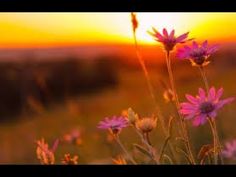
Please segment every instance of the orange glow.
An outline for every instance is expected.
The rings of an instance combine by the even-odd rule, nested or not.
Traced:
[[[130,17],[130,13],[0,13],[0,47],[4,48],[13,47],[42,47],[55,46],[78,45],[103,44],[117,44],[132,43],[132,31]],[[174,28],[177,34],[178,35],[187,31],[190,31],[190,36],[200,40],[208,39],[213,41],[220,40],[231,42],[236,40],[236,13],[137,13],[137,17],[139,21],[139,27],[137,30],[137,35],[138,39],[141,43],[150,44],[156,43],[147,32],[153,26],[160,30],[164,27],[170,30]]]

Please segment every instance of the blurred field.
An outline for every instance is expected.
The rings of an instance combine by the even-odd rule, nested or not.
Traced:
[[[78,128],[81,132],[82,143],[78,145],[60,143],[56,153],[56,160],[58,164],[65,153],[69,152],[79,156],[79,164],[90,163],[111,163],[111,158],[120,153],[119,149],[107,136],[107,132],[99,130],[96,127],[98,122],[106,116],[116,115],[120,115],[123,110],[132,107],[135,111],[144,116],[151,115],[155,110],[152,100],[149,94],[144,76],[137,62],[133,60],[133,64],[128,64],[124,62],[126,58],[121,61],[107,62],[98,65],[102,67],[95,72],[95,68],[90,68],[87,74],[97,73],[91,76],[91,85],[84,86],[85,83],[90,83],[86,75],[81,75],[82,72],[76,75],[73,71],[74,64],[72,61],[68,69],[60,72],[68,75],[56,75],[51,78],[54,82],[49,83],[59,83],[49,88],[50,92],[53,96],[52,101],[45,101],[48,105],[42,101],[37,102],[33,101],[42,97],[33,95],[33,99],[29,99],[26,103],[30,105],[31,112],[21,112],[22,107],[15,106],[19,110],[16,115],[11,115],[7,109],[6,114],[2,114],[2,119],[8,119],[0,124],[0,163],[39,163],[36,157],[35,150],[36,146],[34,140],[44,137],[51,145],[55,139],[61,137],[72,129]],[[207,69],[207,74],[211,85],[218,87],[223,86],[225,91],[224,97],[232,96],[236,96],[236,83],[235,85],[236,65],[235,54],[234,50],[224,51],[218,53]],[[181,102],[185,100],[184,93],[196,94],[199,86],[203,86],[198,69],[190,66],[189,61],[177,61],[173,64],[177,87]],[[148,66],[153,85],[155,86],[155,93],[157,97],[167,121],[169,116],[174,113],[173,105],[164,102],[162,95],[164,91],[160,84],[160,79],[168,83],[167,73],[164,64],[160,63],[156,64],[148,62]],[[236,105],[236,101],[232,104],[226,106],[220,111],[217,122],[220,137],[223,142],[232,138],[236,137],[235,123]],[[203,144],[211,143],[212,139],[208,124],[198,128],[193,127],[189,123],[191,140],[195,148],[193,152],[197,153]],[[132,150],[132,143],[140,141],[134,132],[131,128],[126,128],[120,137],[128,148]],[[160,150],[163,140],[159,125],[153,133],[151,139],[156,147]],[[0,91],[5,100],[8,100],[7,92]],[[72,85],[58,81],[69,80]],[[67,90],[60,88],[64,85],[70,86]],[[13,81],[16,88],[18,87],[17,82]],[[2,106],[7,101],[0,101]],[[97,86],[102,83],[108,83],[103,85]],[[107,80],[102,80],[105,78],[111,78]],[[7,83],[1,82],[3,86]],[[31,75],[26,73],[26,77]],[[82,66],[79,70],[86,67]],[[24,100],[29,97],[23,97]],[[62,98],[57,100],[58,96]]]

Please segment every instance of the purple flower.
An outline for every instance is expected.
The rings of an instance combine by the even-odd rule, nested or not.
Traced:
[[[161,34],[153,27],[153,32],[150,32],[148,31],[149,34],[153,36],[156,41],[161,42],[164,46],[165,50],[169,52],[169,51],[173,50],[173,49],[177,43],[184,43],[189,40],[186,40],[188,36],[189,32],[183,34],[177,37],[175,37],[175,30],[172,30],[169,35],[167,31],[165,28],[164,28],[162,33],[164,34]]]
[[[98,127],[98,128],[102,129],[106,129],[111,130],[113,134],[116,134],[120,132],[122,128],[123,128],[127,126],[128,126],[128,120],[121,116],[120,117],[114,116],[110,118],[107,117],[102,121],[99,122]]]
[[[223,151],[222,150],[222,155],[226,158],[232,159],[236,159],[236,139],[230,142],[226,142],[225,144],[225,147]]]
[[[180,113],[184,115],[186,119],[193,119],[193,124],[194,126],[198,126],[204,124],[207,120],[208,117],[213,118],[215,118],[217,114],[217,111],[225,105],[233,101],[234,99],[233,97],[225,99],[220,100],[221,95],[222,97],[223,92],[223,88],[220,88],[217,92],[214,87],[211,87],[208,94],[201,88],[199,88],[199,93],[200,94],[195,97],[192,96],[186,93],[186,97],[189,102],[187,102],[181,103]]]
[[[218,45],[214,45],[210,46],[208,45],[208,41],[206,40],[200,45],[194,41],[193,40],[192,46],[184,46],[184,48],[178,50],[177,55],[178,58],[183,59],[189,59],[191,62],[193,66],[205,66],[211,62],[207,60],[210,56],[212,54],[217,50],[219,46]]]

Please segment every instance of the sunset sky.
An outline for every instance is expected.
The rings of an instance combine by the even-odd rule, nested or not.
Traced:
[[[123,44],[132,43],[132,35],[130,19],[130,13],[0,13],[0,48],[10,48],[18,47],[22,48],[27,47],[38,47],[59,46],[78,45],[101,44]],[[137,17],[139,21],[139,27],[137,32],[138,40],[143,43],[151,44],[155,42],[147,32],[153,26],[159,29],[165,27],[169,30],[175,28],[177,35],[190,30],[190,36],[199,39],[199,41],[206,39],[214,41],[221,41],[232,42],[236,41],[236,13],[137,13]]]

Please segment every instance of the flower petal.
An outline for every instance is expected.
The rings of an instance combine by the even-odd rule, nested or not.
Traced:
[[[191,119],[197,114],[193,113],[191,114],[189,114],[183,118],[187,119],[185,120]]]
[[[176,42],[179,43],[184,41],[182,40],[185,40],[188,36],[189,32],[185,33],[176,38]]]
[[[217,116],[217,112],[216,111],[212,111],[209,115],[209,117],[214,118]]]
[[[206,97],[205,91],[201,88],[199,88],[199,97],[201,101],[205,101]]]
[[[187,94],[185,95],[189,102],[193,103],[194,104],[198,104],[199,102],[199,100],[191,95]]]
[[[163,33],[164,37],[168,38],[168,33],[165,27],[163,30]]]
[[[223,92],[224,91],[222,87],[217,91],[215,98],[215,101],[218,101],[221,96],[222,96]]]
[[[198,48],[198,45],[196,41],[193,41],[192,45],[192,49],[194,49]]]
[[[211,87],[208,94],[208,101],[211,101],[215,100],[216,94],[216,92],[215,87]]]
[[[214,45],[210,47],[209,47],[207,51],[207,54],[210,55],[218,50],[219,46],[220,45]]]
[[[173,29],[170,34],[170,38],[174,38],[175,30]]]
[[[208,41],[206,39],[202,44],[203,49],[204,48],[207,48],[208,44]]]
[[[207,120],[206,115],[200,114],[202,115],[200,115],[196,117],[195,118],[193,121],[193,125],[195,126],[199,126],[205,124]]]
[[[192,114],[196,114],[196,110],[188,109],[181,109],[179,112],[184,115]]]
[[[216,106],[216,109],[220,109],[221,108],[226,104],[228,104],[235,100],[235,98],[233,97],[225,99],[219,101]]]

